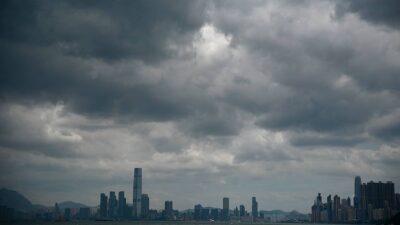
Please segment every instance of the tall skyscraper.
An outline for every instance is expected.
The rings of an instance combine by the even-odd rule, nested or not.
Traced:
[[[107,216],[107,204],[108,200],[107,196],[103,193],[101,193],[100,200],[100,217],[102,218],[106,218]]]
[[[254,221],[258,216],[258,202],[256,201],[256,197],[252,197],[252,216]]]
[[[141,216],[141,205],[142,187],[142,168],[135,168],[134,170],[133,189],[133,217],[138,218],[142,217]]]
[[[172,219],[173,217],[173,202],[171,201],[165,201],[164,216],[168,219]]]
[[[108,216],[111,218],[116,216],[117,206],[117,201],[116,196],[114,191],[110,191],[108,207]]]
[[[355,178],[354,187],[354,198],[353,200],[354,206],[356,209],[360,208],[360,204],[361,194],[361,180],[360,176],[356,176]]]
[[[141,203],[142,216],[143,218],[147,218],[149,213],[149,196],[146,194],[142,194],[142,205]]]
[[[341,209],[340,202],[340,197],[336,195],[335,195],[333,199],[333,222],[341,222],[341,218],[340,207]]]
[[[326,211],[327,209],[327,218],[328,222],[332,222],[332,209],[333,205],[331,195],[328,195],[327,200]]]
[[[126,209],[126,200],[124,195],[124,191],[120,191],[118,194],[118,208],[117,213],[118,217],[122,218],[123,216],[124,218],[125,207]]]
[[[229,198],[225,197],[224,196],[223,201],[222,217],[223,220],[228,220],[229,218]]]
[[[244,205],[240,205],[239,209],[240,208],[239,216],[241,217],[245,216],[245,209]]]

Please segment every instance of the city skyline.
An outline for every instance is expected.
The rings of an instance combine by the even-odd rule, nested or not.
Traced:
[[[263,1],[195,0],[82,1],[68,0],[3,0],[0,8],[0,187],[15,190],[38,204],[50,206],[59,201],[69,200],[91,205],[99,204],[100,193],[106,194],[113,207],[102,213],[116,215],[115,203],[120,197],[130,204],[135,200],[136,209],[142,207],[141,197],[150,198],[150,208],[165,208],[165,201],[173,201],[173,209],[188,209],[197,204],[204,206],[221,206],[222,197],[228,197],[230,208],[242,205],[251,212],[253,196],[258,209],[278,209],[308,213],[317,193],[353,199],[356,175],[364,181],[389,181],[400,184],[400,11],[400,0],[337,1],[333,0],[314,1],[268,0]],[[143,168],[145,174],[133,191],[133,168]],[[400,193],[399,184],[394,190]]]

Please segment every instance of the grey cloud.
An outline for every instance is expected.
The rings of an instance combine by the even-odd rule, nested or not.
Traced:
[[[2,14],[1,21],[2,27],[1,38],[12,42],[25,43],[43,46],[52,46],[65,53],[82,57],[97,58],[109,61],[121,60],[128,58],[136,58],[147,62],[158,61],[168,56],[175,54],[169,45],[173,43],[180,44],[191,40],[190,35],[203,25],[206,2],[198,1],[178,1],[170,2],[148,1],[110,1],[32,1],[28,2],[22,1],[4,1],[1,6]]]
[[[296,157],[289,153],[287,153],[283,150],[271,150],[273,151],[266,150],[262,150],[250,151],[246,150],[237,154],[235,157],[235,162],[239,163],[246,162],[262,161],[263,162],[278,162],[295,160],[296,161],[301,160],[300,158]]]
[[[2,125],[0,132],[0,147],[14,150],[23,151],[50,156],[52,157],[69,158],[84,157],[79,151],[78,143],[82,137],[63,127],[55,127],[48,121],[43,121],[44,111],[39,108],[22,107],[17,105],[2,105],[0,108],[0,121]]]
[[[391,28],[398,29],[400,28],[400,14],[399,16],[400,5],[399,1],[395,0],[373,1],[375,0],[357,0],[353,1],[337,1],[336,11],[336,16],[341,17],[347,13],[354,13],[364,20],[374,24],[384,25]]]
[[[297,147],[315,147],[317,148],[322,146],[343,147],[350,147],[367,142],[367,138],[365,137],[354,135],[355,136],[345,135],[339,136],[332,133],[321,136],[321,134],[319,133],[307,134],[297,133],[292,135],[289,140],[291,144]]]
[[[400,142],[400,119],[399,121],[400,115],[400,111],[399,109],[395,109],[394,111],[387,114],[381,117],[375,119],[370,123],[368,127],[368,131],[373,135],[378,137],[395,145],[398,145]]]

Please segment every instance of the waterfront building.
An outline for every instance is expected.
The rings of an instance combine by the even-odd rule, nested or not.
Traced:
[[[219,220],[219,210],[220,209],[215,208],[211,209],[210,214],[210,218],[214,220]]]
[[[199,204],[198,204],[194,206],[194,220],[201,220],[202,208],[203,207]]]
[[[116,216],[117,208],[117,202],[116,195],[114,191],[110,191],[109,197],[108,208],[108,215],[110,218],[114,218]]]
[[[357,210],[360,206],[358,205],[360,205],[361,195],[361,180],[360,176],[356,176],[355,178],[354,187],[354,198],[353,200],[354,206]]]
[[[256,201],[256,197],[252,197],[252,217],[254,222],[258,216],[258,202]]]
[[[133,211],[132,213],[133,217],[138,218],[142,217],[141,216],[141,206],[142,186],[142,168],[135,168],[134,170],[133,189]]]
[[[221,215],[223,221],[224,220],[229,220],[229,199],[228,197],[224,197],[223,200],[223,207]]]
[[[243,204],[239,206],[239,215],[240,217],[244,217],[245,215],[245,208]]]
[[[165,218],[170,220],[173,219],[173,202],[171,201],[165,201],[164,214],[164,216]]]
[[[126,199],[124,193],[124,191],[120,191],[118,194],[118,208],[117,213],[118,217],[123,218],[125,213],[124,213],[126,209],[125,210],[126,206]]]
[[[108,211],[107,212],[108,197],[103,193],[101,193],[100,198],[100,216],[101,218],[105,218],[107,217],[107,213]]]
[[[141,208],[142,212],[141,211],[142,217],[143,218],[148,218],[149,212],[149,198],[148,194],[142,194],[141,200],[142,200]]]

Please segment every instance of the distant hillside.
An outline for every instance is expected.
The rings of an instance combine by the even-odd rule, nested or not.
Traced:
[[[32,210],[34,207],[30,201],[22,195],[15,191],[3,188],[1,189],[0,190],[0,205],[4,205],[10,208],[12,208],[18,211],[21,211],[26,212]]]
[[[69,201],[66,201],[58,203],[58,205],[60,209],[60,210],[64,211],[65,208],[76,208],[89,207],[85,205],[80,203]]]

